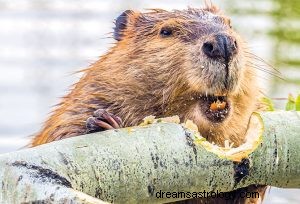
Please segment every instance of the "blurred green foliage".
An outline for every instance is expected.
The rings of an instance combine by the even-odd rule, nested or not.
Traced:
[[[262,97],[261,99],[261,103],[266,107],[266,111],[274,111],[275,110],[273,101],[272,100],[272,99],[266,97]]]
[[[296,68],[300,70],[300,0],[252,0],[250,6],[241,6],[242,4],[238,4],[238,0],[231,0],[232,3],[228,7],[231,13],[238,16],[245,16],[249,15],[254,16],[265,16],[270,17],[274,25],[270,28],[265,28],[264,32],[272,38],[274,46],[273,57],[272,61],[274,62],[276,67],[280,69]],[[300,85],[300,80],[291,80],[287,78],[287,81]],[[297,50],[299,54],[298,54],[292,51]],[[283,83],[285,81],[280,81]]]
[[[289,94],[287,103],[286,104],[285,110],[287,111],[291,111],[295,110],[296,111],[300,111],[300,93],[295,99],[292,94]]]
[[[248,1],[230,0],[226,2],[226,10],[238,20],[242,17],[247,20],[237,25],[239,31],[245,34],[251,39],[256,39],[256,37],[266,36],[266,45],[271,45],[270,61],[273,63],[271,64],[283,74],[281,75],[270,67],[272,74],[270,85],[270,93],[267,94],[271,97],[275,97],[280,95],[279,99],[274,101],[279,109],[283,109],[286,103],[286,110],[291,110],[300,109],[299,104],[300,102],[295,102],[300,100],[299,96],[293,99],[292,95],[284,99],[287,93],[293,92],[295,95],[300,93],[300,0],[254,0]],[[263,102],[267,104],[271,109],[275,109],[272,101],[268,101],[268,98],[264,98]],[[255,22],[253,24],[247,24],[248,20]],[[260,24],[262,21],[267,22],[267,24]],[[251,30],[246,29],[250,26]],[[280,77],[274,76],[279,75]]]

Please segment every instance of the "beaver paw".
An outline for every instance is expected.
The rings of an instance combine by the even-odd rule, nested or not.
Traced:
[[[122,121],[121,121],[120,117],[114,115],[110,113],[103,109],[97,109],[93,114],[93,116],[88,118],[86,122],[87,133],[90,133],[102,131],[106,130],[113,129],[121,128]]]

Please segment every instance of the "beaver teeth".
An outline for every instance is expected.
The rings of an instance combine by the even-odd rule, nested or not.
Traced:
[[[226,106],[226,102],[224,101],[221,102],[218,98],[218,100],[212,103],[211,102],[210,109],[210,110],[215,111],[220,110],[224,110]]]
[[[222,95],[215,96],[217,95],[201,95],[199,98],[200,108],[204,116],[205,114],[206,118],[212,122],[217,122],[215,123],[221,122],[225,119],[226,119],[229,113],[230,108],[230,104],[227,99],[227,96]]]

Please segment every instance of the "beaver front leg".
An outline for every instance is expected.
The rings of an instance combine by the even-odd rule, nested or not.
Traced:
[[[98,132],[111,129],[117,129],[122,127],[122,122],[121,118],[112,114],[108,112],[104,109],[99,109],[94,112],[92,117],[90,117],[87,119],[86,124],[87,133],[91,133]]]

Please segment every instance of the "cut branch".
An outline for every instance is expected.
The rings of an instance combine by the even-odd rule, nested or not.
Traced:
[[[281,187],[300,188],[300,117],[298,112],[268,112],[253,115],[250,124],[247,135],[247,142],[244,146],[236,148],[219,148],[205,141],[194,131],[187,128],[188,124],[184,126],[173,123],[160,123],[143,126],[108,131],[66,139],[32,148],[6,154],[0,155],[0,203],[20,203],[38,201],[63,203],[67,202],[80,203],[104,203],[100,200],[117,203],[140,203],[169,202],[177,199],[160,199],[156,197],[158,191],[171,192],[184,192],[219,191],[226,192],[253,184],[261,184]]]

